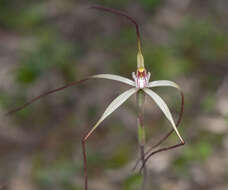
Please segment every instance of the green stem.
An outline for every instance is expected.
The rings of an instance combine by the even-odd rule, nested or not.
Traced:
[[[136,95],[137,103],[137,118],[138,136],[138,142],[139,140],[140,149],[141,159],[142,163],[144,163],[145,157],[145,146],[146,138],[144,124],[144,111],[145,93],[141,90],[139,90]],[[143,171],[143,179],[142,190],[145,190],[146,180],[147,175],[147,171],[146,166],[144,166]]]

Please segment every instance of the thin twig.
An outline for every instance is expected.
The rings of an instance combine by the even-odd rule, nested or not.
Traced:
[[[27,102],[23,105],[17,108],[13,109],[6,113],[6,115],[10,115],[23,109],[31,104],[36,101],[51,94],[55,93],[62,90],[72,86],[74,86],[78,84],[88,80],[89,79],[91,78],[87,78],[74,82],[70,83],[59,88],[49,91],[46,92],[34,98]]]
[[[110,8],[105,7],[98,5],[94,5],[96,6],[91,6],[90,8],[101,10],[112,13],[118,15],[122,16],[126,18],[132,23],[135,25],[137,37],[139,51],[141,52],[141,41],[139,29],[139,26],[135,19],[134,19],[126,13],[125,12]]]

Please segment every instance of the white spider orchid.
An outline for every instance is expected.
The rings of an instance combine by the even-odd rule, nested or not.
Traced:
[[[124,77],[118,75],[108,74],[100,74],[91,76],[90,78],[98,78],[107,79],[120,82],[128,85],[133,87],[126,91],[121,94],[110,103],[103,114],[87,135],[85,138],[86,140],[92,133],[100,124],[103,121],[119,107],[126,101],[134,94],[141,90],[146,93],[149,97],[153,99],[155,103],[156,103],[170,123],[175,131],[181,142],[185,142],[178,131],[171,113],[167,105],[163,99],[156,93],[152,90],[150,88],[167,86],[176,88],[176,89],[180,90],[180,87],[174,82],[167,80],[161,80],[149,82],[150,76],[150,72],[147,72],[144,66],[144,59],[142,55],[141,51],[139,51],[137,57],[137,65],[138,67],[135,75],[135,72],[131,73],[134,80],[134,81]]]
[[[133,80],[121,76],[110,74],[100,74],[91,76],[79,81],[71,83],[59,88],[49,91],[38,96],[34,98],[20,107],[10,111],[6,114],[11,114],[20,110],[21,110],[32,103],[48,95],[85,81],[92,79],[107,79],[120,82],[128,85],[132,87],[126,91],[121,94],[110,103],[102,115],[95,124],[85,136],[82,140],[83,155],[84,163],[85,185],[85,190],[88,190],[87,173],[86,141],[91,135],[104,120],[118,108],[133,95],[136,94],[138,98],[137,99],[137,103],[139,111],[137,119],[139,140],[140,145],[141,149],[141,153],[142,169],[150,156],[156,153],[178,147],[184,144],[184,141],[177,129],[177,125],[179,125],[182,116],[183,110],[183,95],[181,92],[182,98],[182,104],[179,119],[176,124],[168,107],[164,100],[150,88],[159,87],[163,87],[165,86],[170,87],[174,87],[180,91],[179,86],[174,82],[166,80],[161,80],[149,82],[150,78],[150,72],[147,72],[144,65],[144,60],[141,49],[141,45],[138,25],[134,19],[125,13],[113,9],[107,8],[100,6],[93,6],[92,8],[98,9],[120,15],[125,17],[131,21],[136,27],[138,43],[137,64],[137,68],[136,73],[133,71],[132,76]],[[145,94],[149,96],[154,101],[164,114],[167,119],[170,123],[173,129],[162,139],[156,145],[152,147],[153,149],[163,142],[174,130],[182,143],[171,146],[165,148],[161,148],[153,152],[147,151],[146,154],[146,159],[144,156],[145,134],[142,120],[143,116],[142,110],[144,101],[144,96]]]

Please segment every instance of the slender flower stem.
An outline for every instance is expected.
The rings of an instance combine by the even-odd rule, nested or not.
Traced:
[[[145,93],[141,90],[139,90],[136,95],[137,103],[137,120],[138,134],[138,138],[140,149],[141,159],[142,163],[144,163],[145,157],[145,149],[144,151],[146,140],[144,124],[144,111]],[[143,171],[143,177],[142,190],[145,190],[146,183],[147,171],[146,166],[144,166]]]

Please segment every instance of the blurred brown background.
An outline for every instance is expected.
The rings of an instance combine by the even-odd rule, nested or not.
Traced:
[[[81,150],[81,138],[103,112],[112,99],[129,87],[124,85],[106,80],[96,80],[56,93],[37,102],[23,110],[9,117],[3,116],[7,111],[20,105],[41,93],[93,74],[108,73],[116,74],[131,78],[131,72],[136,71],[136,36],[134,27],[124,18],[90,9],[91,5],[98,4],[126,11],[139,22],[143,43],[143,52],[146,68],[152,73],[151,80],[160,80],[165,79],[177,82],[183,89],[186,98],[184,117],[179,129],[186,141],[186,146],[153,156],[148,163],[149,172],[148,189],[157,190],[228,190],[228,63],[228,36],[227,32],[228,0],[140,0],[105,0],[101,1],[69,0],[0,0],[0,112],[1,116],[0,133],[0,184],[5,185],[2,189],[17,190],[83,190],[83,166]],[[91,190],[140,190],[141,177],[131,170],[139,155],[137,139],[135,96],[133,97],[104,122],[90,139],[88,144],[89,184]],[[155,104],[147,98],[145,109],[145,122],[147,133],[148,146],[158,141],[171,127]],[[180,101],[177,92],[171,88],[161,88],[155,90],[167,101],[176,119],[180,106]],[[172,145],[178,141],[174,133],[164,145]]]

